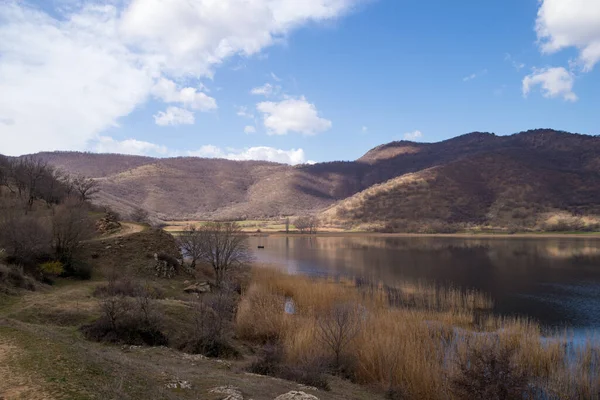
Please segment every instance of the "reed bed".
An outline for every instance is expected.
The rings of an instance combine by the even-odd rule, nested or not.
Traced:
[[[544,338],[539,325],[526,319],[497,317],[491,314],[492,300],[480,292],[439,287],[435,285],[403,283],[391,287],[380,284],[368,284],[347,279],[315,278],[287,275],[274,269],[256,268],[240,302],[236,324],[237,334],[240,338],[258,343],[279,343],[284,350],[286,363],[299,364],[321,363],[332,358],[331,349],[319,337],[322,318],[340,305],[351,305],[360,328],[344,349],[346,364],[345,374],[360,383],[400,393],[406,398],[449,399],[468,398],[456,391],[453,384],[463,371],[459,366],[470,365],[468,358],[477,351],[500,352],[505,349],[510,355],[510,369],[528,379],[521,398],[558,399],[600,399],[600,349],[595,338],[589,338],[576,345],[566,333],[559,337]],[[294,304],[293,314],[284,312],[286,301]]]

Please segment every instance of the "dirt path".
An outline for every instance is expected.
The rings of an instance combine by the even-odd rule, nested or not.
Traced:
[[[141,232],[149,228],[144,225],[139,224],[130,222],[121,222],[121,229],[113,234],[105,235],[92,239],[92,241],[97,241],[115,238],[118,237],[126,236]]]

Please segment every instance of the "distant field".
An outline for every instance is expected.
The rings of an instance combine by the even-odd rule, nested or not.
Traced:
[[[236,221],[242,228],[245,232],[256,232],[259,230],[262,232],[276,232],[285,231],[285,221],[253,220],[245,220],[243,221]],[[199,226],[205,223],[207,221],[196,221],[189,220],[185,221],[167,221],[167,226],[163,229],[169,232],[176,232],[184,230],[188,226],[192,225],[195,226]],[[290,223],[290,231],[296,230],[296,227]]]
[[[245,220],[241,221],[234,221],[241,226],[243,231],[248,232],[275,233],[280,233],[285,232],[285,221],[277,220]],[[199,226],[207,222],[203,221],[185,220],[187,221],[166,221],[166,225],[163,229],[168,232],[180,232],[190,225]],[[325,227],[318,228],[320,232],[334,233],[349,232],[353,231],[337,228]],[[296,233],[297,229],[294,224],[290,223],[289,229],[290,233]]]

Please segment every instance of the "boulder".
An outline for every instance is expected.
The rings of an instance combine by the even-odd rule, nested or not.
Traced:
[[[238,388],[231,386],[220,386],[222,387],[217,387],[210,390],[211,393],[219,394],[224,396],[220,400],[244,400],[243,396],[241,392]]]
[[[281,395],[275,398],[275,400],[319,400],[316,396],[300,391],[291,391],[289,392]]]
[[[205,281],[201,282],[195,283],[194,284],[187,286],[184,290],[184,292],[189,293],[196,293],[200,294],[210,292],[211,288],[209,282]]]

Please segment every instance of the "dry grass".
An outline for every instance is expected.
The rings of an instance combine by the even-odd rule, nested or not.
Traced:
[[[597,399],[600,392],[600,349],[597,341],[587,340],[582,346],[574,347],[565,336],[559,339],[543,339],[539,326],[527,320],[495,317],[486,312],[492,305],[489,298],[477,292],[466,293],[455,289],[440,289],[425,285],[401,285],[393,291],[381,286],[357,287],[353,282],[292,276],[264,268],[254,270],[252,281],[244,293],[237,315],[237,333],[242,338],[253,341],[277,341],[283,346],[285,362],[296,364],[304,364],[333,357],[330,351],[318,338],[319,318],[339,304],[354,304],[359,306],[360,331],[345,350],[345,356],[351,361],[348,375],[362,384],[376,385],[385,390],[396,389],[410,398],[447,399],[460,398],[452,391],[451,380],[459,373],[459,363],[475,349],[510,350],[512,364],[529,379],[529,387],[539,393],[571,399]],[[294,299],[295,314],[284,314],[285,299]]]

